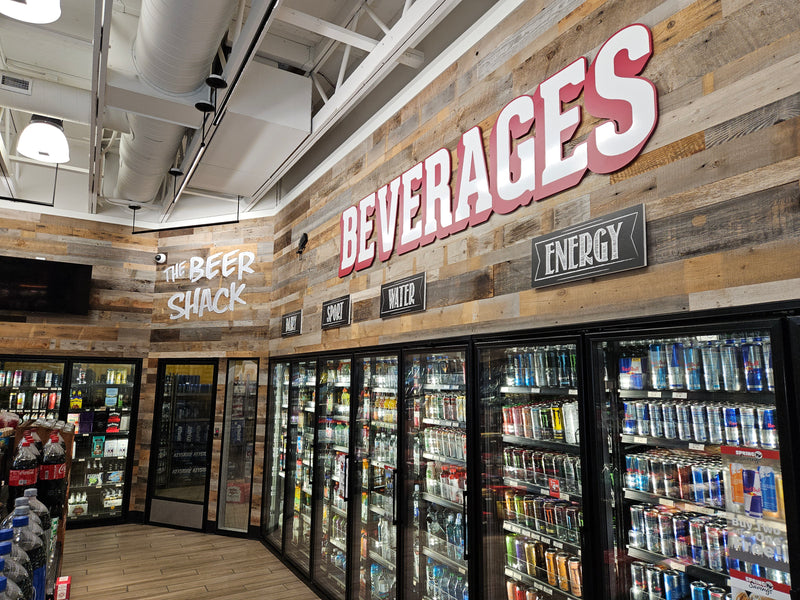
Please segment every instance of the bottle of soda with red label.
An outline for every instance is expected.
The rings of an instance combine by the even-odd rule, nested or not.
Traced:
[[[39,500],[49,509],[51,518],[60,518],[63,514],[66,491],[66,455],[57,433],[53,432],[43,450],[42,464],[39,468],[38,482],[37,486]]]
[[[39,464],[37,457],[32,448],[29,440],[24,439],[19,447],[10,469],[9,476],[9,512],[13,509],[16,498],[24,496],[25,489],[36,485],[37,481]]]

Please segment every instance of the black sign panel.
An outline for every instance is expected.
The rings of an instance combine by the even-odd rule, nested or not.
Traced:
[[[351,324],[351,308],[350,295],[322,303],[322,329],[335,328]]]
[[[421,273],[389,284],[381,285],[381,292],[380,317],[384,318],[412,312],[424,311],[426,307],[426,273]]]
[[[643,267],[647,266],[644,205],[640,205],[620,211],[534,239],[532,243],[533,252],[532,271],[532,287],[536,288]]]
[[[281,319],[281,337],[287,337],[301,334],[301,310],[299,310],[283,315]]]

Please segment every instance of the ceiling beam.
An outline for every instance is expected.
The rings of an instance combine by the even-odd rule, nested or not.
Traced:
[[[380,42],[351,30],[328,22],[321,19],[284,6],[278,6],[275,11],[275,18],[283,22],[360,49],[369,52],[373,51]],[[424,63],[424,54],[418,50],[408,49],[398,56],[397,60],[402,63],[413,68],[418,68]]]

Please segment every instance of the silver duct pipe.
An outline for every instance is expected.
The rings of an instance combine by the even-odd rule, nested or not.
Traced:
[[[165,93],[174,95],[189,94],[201,87],[210,71],[210,66],[236,7],[235,0],[143,0],[134,48],[134,62],[141,78],[153,87]],[[131,115],[131,133],[121,137],[119,176],[114,196],[144,203],[153,201],[163,178],[173,161],[184,133],[185,128],[144,117]]]

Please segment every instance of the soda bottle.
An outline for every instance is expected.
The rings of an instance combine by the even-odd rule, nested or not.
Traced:
[[[46,570],[46,556],[43,544],[41,540],[30,528],[28,516],[18,516],[13,519],[14,539],[14,543],[23,549],[30,558],[32,573],[32,579],[34,591],[34,600],[45,600]]]
[[[37,487],[41,503],[48,509],[52,518],[62,517],[65,499],[67,483],[66,478],[66,455],[57,432],[53,432],[43,450],[42,462],[39,471]]]
[[[12,552],[12,543],[9,541],[0,542],[0,556],[4,561],[4,566],[1,574],[11,581],[20,589],[21,597],[25,600],[33,600],[33,588],[30,574],[25,565],[30,566],[30,562],[22,550],[18,550],[25,560],[21,561],[13,557]],[[3,530],[13,534],[13,530]]]
[[[26,599],[21,590],[15,583],[4,575],[3,574],[0,578],[5,580],[5,596],[0,595],[0,599],[4,597],[10,600],[26,600]],[[0,558],[0,573],[4,573],[5,567],[5,562],[3,558]],[[0,583],[0,588],[3,586]]]
[[[28,439],[24,439],[21,444],[12,463],[9,474],[9,511],[13,508],[15,499],[24,495],[24,490],[36,484],[39,464]]]

